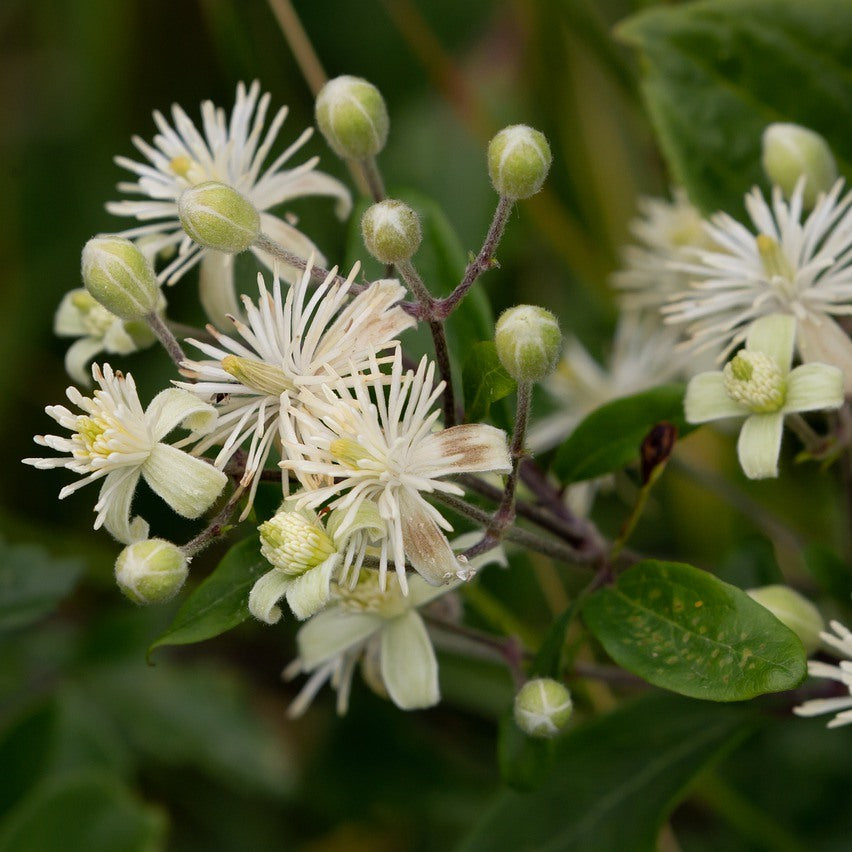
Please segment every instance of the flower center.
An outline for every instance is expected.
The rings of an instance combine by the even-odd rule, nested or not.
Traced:
[[[786,396],[786,382],[781,370],[775,361],[763,352],[755,352],[744,350],[736,355],[725,367],[723,371],[725,390],[732,399],[743,404],[755,413],[769,413],[779,411],[784,404]]]
[[[291,576],[298,576],[323,562],[336,552],[333,541],[319,523],[310,520],[298,512],[280,512],[268,521],[260,525],[261,553],[274,567]]]
[[[354,612],[363,612],[376,614],[386,618],[392,618],[403,614],[409,606],[408,600],[402,593],[396,574],[387,576],[387,586],[384,592],[380,589],[378,572],[374,570],[362,569],[357,583],[354,588],[339,588],[338,593],[343,609]]]
[[[86,415],[78,415],[75,424],[76,431],[72,436],[72,453],[77,460],[85,462],[94,469],[101,468],[107,463],[114,465],[139,463],[139,453],[150,452],[150,437],[146,434],[133,434],[121,420],[108,410],[102,408]],[[123,455],[131,458],[121,459]]]
[[[178,155],[169,162],[169,168],[173,173],[182,178],[190,185],[195,185],[203,182],[209,179],[200,164],[186,155]]]
[[[329,452],[335,460],[344,465],[355,470],[361,469],[361,462],[365,461],[372,458],[371,454],[361,445],[352,439],[344,438],[337,438],[330,443],[329,448]]]
[[[757,247],[765,275],[771,284],[778,289],[789,299],[795,297],[795,273],[784,253],[780,244],[773,238],[765,234],[761,234],[756,237]]]
[[[282,369],[273,365],[251,359],[233,355],[228,355],[221,361],[221,367],[245,386],[264,394],[277,397],[285,391],[292,391],[296,388]]]
[[[94,337],[102,337],[118,318],[101,305],[86,291],[73,294],[71,301],[79,313],[82,324],[87,334]]]

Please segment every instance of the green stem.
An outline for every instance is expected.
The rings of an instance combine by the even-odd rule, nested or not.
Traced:
[[[145,320],[175,364],[180,367],[182,362],[186,360],[186,356],[179,342],[160,317],[154,311],[145,316]]]
[[[374,202],[379,202],[385,199],[386,194],[383,180],[376,161],[375,157],[369,157],[358,162],[359,166]]]

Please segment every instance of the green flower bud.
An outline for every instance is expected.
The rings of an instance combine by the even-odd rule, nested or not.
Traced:
[[[569,690],[565,685],[550,678],[538,678],[528,681],[516,694],[514,704],[514,716],[517,726],[528,735],[537,738],[553,738],[565,727],[571,716],[573,707]]]
[[[377,88],[362,78],[345,75],[329,81],[318,94],[315,107],[317,125],[331,148],[343,159],[364,159],[380,152],[386,143],[389,129],[389,119],[384,99]]]
[[[422,237],[419,217],[415,211],[399,200],[386,200],[375,204],[365,211],[361,221],[361,227],[364,243],[370,254],[384,264],[391,264],[410,259],[419,247]]]
[[[261,553],[273,566],[290,576],[297,577],[323,562],[336,551],[334,543],[319,521],[306,517],[302,512],[282,510],[258,527],[260,533]]]
[[[547,310],[536,306],[520,305],[504,311],[498,320],[495,331],[495,342],[498,358],[508,373],[518,382],[537,382],[548,376],[555,369],[561,350],[562,337],[556,317]]]
[[[762,141],[762,160],[764,171],[769,179],[780,187],[785,196],[790,198],[800,177],[805,176],[803,201],[806,207],[812,207],[820,193],[828,191],[837,178],[837,166],[833,155],[825,139],[814,131],[792,123],[773,123],[764,130]]]
[[[126,321],[139,320],[154,312],[160,299],[160,288],[153,268],[150,263],[131,241],[117,236],[102,235],[91,238],[85,245],[82,253],[81,270],[84,285],[93,298],[114,315]]]
[[[178,201],[178,209],[181,223],[186,233],[196,242],[205,247],[230,254],[235,254],[246,250],[254,243],[260,232],[260,215],[249,200],[234,189],[224,184],[210,181],[185,189]]]
[[[792,588],[782,585],[769,585],[747,591],[748,595],[771,612],[774,616],[797,635],[809,655],[813,653],[820,647],[820,633],[825,626],[822,616],[814,604]]]
[[[535,194],[540,190],[549,171],[552,160],[551,150],[546,137],[540,132],[524,125],[515,125],[503,129],[489,142],[487,159],[489,174],[494,188],[500,195],[513,199],[525,199]]]
[[[115,576],[119,587],[125,596],[135,603],[140,604],[163,603],[173,598],[182,587],[188,574],[188,560],[182,551],[175,545],[162,539],[155,538],[136,542],[124,548],[117,558],[115,565]]]

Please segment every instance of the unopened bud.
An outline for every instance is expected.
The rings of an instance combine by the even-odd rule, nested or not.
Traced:
[[[93,298],[114,315],[124,320],[140,320],[155,311],[159,301],[160,289],[154,270],[150,263],[131,241],[117,236],[104,235],[94,237],[87,242],[82,252],[81,271],[84,285]]]
[[[181,223],[186,233],[196,242],[205,247],[230,254],[235,254],[246,250],[255,242],[260,232],[260,217],[258,211],[247,198],[234,189],[224,184],[210,181],[187,188],[178,199],[178,208]]]
[[[762,162],[765,173],[772,182],[780,187],[786,198],[791,196],[800,178],[805,178],[803,202],[806,207],[812,207],[820,193],[828,191],[837,178],[837,166],[833,155],[825,139],[817,133],[807,128],[791,123],[773,123],[764,130],[762,141]]]
[[[298,576],[323,562],[336,551],[333,541],[318,521],[310,519],[298,511],[281,511],[259,526],[262,555],[276,568],[291,576]]]
[[[420,246],[422,237],[419,217],[412,208],[398,200],[387,200],[374,204],[365,211],[361,221],[362,236],[367,249],[373,257],[385,264],[391,264],[410,259]]]
[[[513,199],[525,199],[535,194],[540,190],[549,171],[552,160],[551,150],[546,137],[540,132],[525,125],[515,125],[502,129],[489,143],[487,156],[489,174],[494,188],[500,195]]]
[[[796,634],[802,643],[807,654],[813,653],[820,647],[820,633],[825,627],[822,616],[814,604],[792,588],[776,584],[748,590],[748,595],[754,600],[770,611],[775,617]]]
[[[548,376],[555,369],[561,351],[562,337],[556,317],[549,311],[540,307],[528,305],[521,305],[505,310],[496,323],[495,344],[499,360],[508,373],[518,382],[537,382]]]
[[[318,94],[315,107],[317,125],[331,148],[343,159],[364,159],[375,155],[383,149],[387,139],[389,128],[389,119],[384,99],[377,88],[362,78],[345,75],[329,81]]]
[[[526,682],[516,695],[514,703],[514,718],[519,728],[531,737],[542,738],[551,738],[557,735],[567,724],[571,716],[573,707],[570,692],[564,684],[549,678],[537,678]]]
[[[155,538],[136,542],[124,548],[117,558],[115,565],[115,576],[119,587],[126,597],[138,604],[164,603],[173,598],[182,587],[188,574],[188,560],[182,551],[175,545],[162,539]]]

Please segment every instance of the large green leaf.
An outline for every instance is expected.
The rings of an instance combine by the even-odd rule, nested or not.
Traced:
[[[715,701],[736,701],[796,687],[806,676],[806,655],[798,637],[748,595],[708,573],[685,564],[646,560],[625,571],[613,586],[600,589],[587,600],[582,611],[585,623],[617,663],[655,685],[690,696]]]
[[[87,772],[49,779],[9,814],[0,826],[0,851],[5,852],[21,852],[25,850],[62,850],[66,852],[152,852],[163,847],[167,823],[163,812],[137,800],[118,778],[103,774]]]
[[[469,422],[477,422],[487,420],[492,403],[506,397],[515,390],[516,383],[506,371],[499,360],[494,342],[490,340],[472,344],[463,363],[463,385],[465,404],[465,419]]]
[[[82,563],[72,559],[58,559],[50,556],[45,549],[32,545],[10,545],[0,541],[0,632],[25,626],[38,620],[46,615],[71,591],[82,571]]]
[[[594,478],[622,468],[639,458],[642,441],[654,425],[663,421],[676,425],[680,437],[693,429],[684,421],[683,400],[685,388],[682,384],[666,384],[635,395],[615,400],[600,407],[588,415],[560,447],[553,464],[553,471],[564,484]]]
[[[231,548],[210,576],[205,579],[183,604],[169,628],[150,646],[149,653],[159,646],[191,644],[215,637],[239,625],[249,617],[248,596],[251,588],[260,576],[272,568],[261,554],[258,537],[252,536],[239,542]]]
[[[852,5],[846,0],[709,0],[702,2],[652,8],[624,21],[616,31],[621,38],[641,51],[643,73],[642,89],[660,142],[674,178],[686,187],[693,201],[709,212],[721,208],[733,213],[742,210],[743,195],[750,186],[763,180],[760,164],[761,133],[768,123],[791,120],[824,134],[847,174],[852,163],[852,86],[848,75],[852,54]]]
[[[653,694],[568,733],[555,744],[552,771],[540,788],[531,793],[506,792],[500,795],[461,848],[467,852],[563,852],[593,850],[597,852],[649,852],[654,849],[657,832],[691,780],[742,737],[754,724],[747,708],[707,705],[664,694]]]

